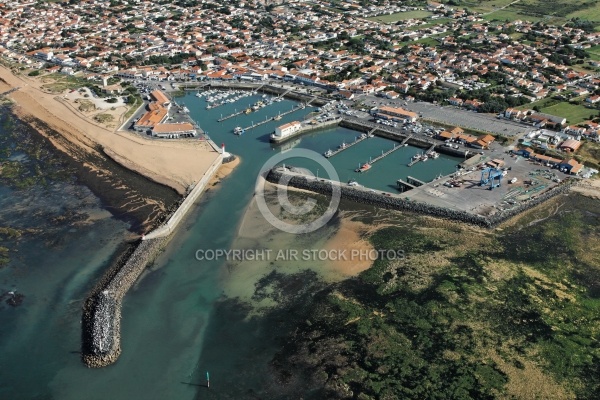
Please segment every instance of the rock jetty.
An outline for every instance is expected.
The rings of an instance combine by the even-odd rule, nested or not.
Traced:
[[[167,242],[166,238],[145,240],[139,242],[122,262],[117,264],[112,272],[101,282],[85,303],[82,321],[83,328],[82,333],[82,360],[88,367],[103,367],[114,363],[118,358],[121,352],[120,341],[120,329],[121,307],[124,296],[136,281],[149,263],[153,261]]]
[[[464,211],[441,207],[425,203],[406,200],[401,198],[367,190],[363,188],[341,185],[341,197],[359,203],[372,205],[378,207],[412,212],[466,223],[487,228],[492,228],[518,214],[546,201],[555,196],[569,191],[573,183],[568,181],[523,204],[509,210],[501,211],[488,217],[475,214]],[[266,177],[269,182],[278,183],[284,175],[290,186],[327,195],[332,194],[332,185],[339,183],[307,176],[279,168],[271,170]]]

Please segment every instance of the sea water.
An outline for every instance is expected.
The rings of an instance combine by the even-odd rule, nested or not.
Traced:
[[[229,296],[235,296],[235,291],[223,292],[226,286],[247,294],[257,282],[252,279],[231,283],[238,275],[229,273],[224,260],[198,261],[195,256],[197,249],[227,249],[234,243],[243,216],[252,199],[257,175],[265,161],[277,152],[297,146],[322,153],[354,138],[358,133],[342,128],[308,134],[280,146],[271,146],[269,136],[278,125],[305,118],[314,108],[308,107],[238,136],[232,134],[234,126],[244,127],[290,109],[298,103],[287,100],[275,103],[248,115],[244,114],[221,123],[217,119],[256,102],[261,96],[247,97],[236,103],[206,111],[206,101],[190,94],[176,100],[190,109],[190,114],[217,144],[225,143],[227,150],[241,157],[241,164],[221,183],[209,189],[180,228],[168,247],[126,296],[122,313],[121,336],[122,355],[114,365],[100,369],[88,369],[79,361],[81,302],[126,236],[127,225],[107,215],[98,200],[80,186],[56,187],[53,196],[45,195],[47,188],[33,188],[28,192],[14,192],[0,187],[3,205],[18,205],[26,198],[35,198],[28,205],[55,207],[61,210],[80,207],[80,197],[88,199],[86,205],[90,215],[100,214],[85,224],[77,225],[57,222],[49,234],[24,238],[17,246],[19,257],[1,271],[3,288],[21,290],[26,296],[22,305],[14,308],[6,306],[0,311],[0,398],[112,399],[221,398],[279,398],[269,373],[268,363],[279,345],[278,338],[286,332],[280,325],[269,325],[259,317],[248,318],[247,310]],[[410,157],[421,150],[407,147],[382,160],[358,178],[360,183],[391,192],[396,180],[408,174],[425,180],[451,171],[459,161],[442,157],[405,170]],[[342,180],[356,178],[355,167],[394,145],[392,141],[373,137],[331,159]],[[283,246],[289,239],[271,236],[265,246]],[[204,388],[206,371],[211,371],[211,389]],[[321,243],[321,236],[306,243]]]

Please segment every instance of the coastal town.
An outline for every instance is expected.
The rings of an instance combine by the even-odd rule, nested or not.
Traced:
[[[529,133],[528,125],[560,133],[566,140],[597,141],[599,129],[600,82],[593,49],[600,41],[600,35],[581,19],[566,20],[558,25],[524,19],[495,19],[494,10],[485,14],[451,4],[413,1],[397,7],[382,1],[372,5],[351,2],[230,3],[152,3],[141,1],[92,1],[75,4],[24,2],[5,2],[1,9],[0,55],[14,69],[21,70],[32,76],[54,73],[77,77],[94,85],[105,95],[121,96],[133,106],[140,106],[141,99],[136,90],[129,90],[128,83],[135,81],[158,82],[157,89],[178,90],[185,85],[203,82],[252,82],[295,85],[331,98],[349,100],[358,108],[371,106],[381,99],[408,102],[408,109],[429,120],[500,136],[509,136],[515,129],[486,129],[486,116],[523,123],[519,133]],[[193,137],[197,127],[165,124],[153,133],[162,137]],[[540,153],[562,152],[561,142],[534,139],[524,144]],[[423,112],[419,101],[431,102],[433,106]],[[164,110],[154,111],[154,119],[165,117]],[[563,154],[548,154],[552,158],[565,158]],[[482,115],[464,117],[466,112]],[[462,117],[472,120],[463,124]]]

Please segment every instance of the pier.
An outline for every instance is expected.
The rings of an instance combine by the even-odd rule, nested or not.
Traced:
[[[343,143],[338,149],[330,153],[328,152],[323,155],[327,158],[330,158],[351,147],[359,143],[368,138],[368,136],[358,136],[352,143],[348,144]]]
[[[383,153],[379,156],[369,161],[369,164],[372,165],[378,161],[393,153],[395,151],[403,147],[404,147],[404,143],[409,139],[407,137],[404,142],[399,145],[396,145],[395,143],[394,147],[386,152]]]
[[[273,117],[269,117],[267,118],[263,121],[257,123],[253,123],[253,124],[247,127],[243,128],[246,132],[247,131],[262,125],[274,120],[279,117],[283,117],[284,116],[305,108],[305,104],[301,104],[285,112],[279,114]]]
[[[416,178],[409,176],[407,176],[407,182],[413,186],[413,187],[417,187],[425,185],[426,183]]]
[[[415,164],[421,161],[424,161],[428,158],[422,158],[424,157],[428,157],[434,150],[436,146],[436,144],[432,144],[426,151],[425,153],[424,153],[420,156],[414,156],[417,158],[414,158],[409,162],[408,167],[412,167]]]
[[[245,113],[245,108],[244,110],[237,112],[235,112],[231,114],[224,117],[222,117],[217,120],[218,122],[222,122],[229,119],[233,118],[237,116]]]
[[[415,189],[417,187],[401,179],[398,179],[397,182],[397,188],[403,192],[409,190]]]

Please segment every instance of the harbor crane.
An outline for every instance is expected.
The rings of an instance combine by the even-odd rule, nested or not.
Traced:
[[[486,168],[482,171],[479,186],[485,186],[489,184],[489,189],[493,191],[493,188],[501,186],[501,182],[503,171],[499,169],[493,168]]]

